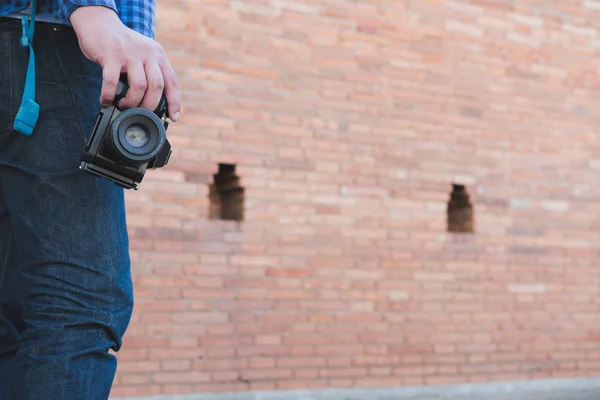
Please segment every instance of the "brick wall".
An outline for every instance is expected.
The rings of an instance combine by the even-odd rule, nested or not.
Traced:
[[[182,123],[172,125],[169,135],[175,150],[170,167],[149,173],[139,192],[127,193],[137,301],[133,321],[125,338],[114,396],[240,390],[432,384],[596,375],[600,373],[600,292],[599,241],[600,157],[598,135],[600,100],[600,7],[596,1],[402,0],[244,0],[159,0],[158,5],[158,38],[168,51],[182,82],[185,106]],[[220,170],[235,167],[236,178],[226,179],[232,192],[219,192],[213,176]],[[228,199],[232,220],[221,220],[223,195]],[[455,184],[454,202],[448,205]]]

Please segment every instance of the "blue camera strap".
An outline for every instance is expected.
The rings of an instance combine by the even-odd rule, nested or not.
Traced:
[[[29,57],[24,90],[21,105],[14,122],[13,126],[14,130],[21,134],[28,136],[31,135],[39,117],[39,106],[35,101],[35,86],[36,82],[35,59],[32,42],[33,42],[36,8],[36,0],[32,0],[31,5],[31,20],[25,15],[22,16],[22,35],[20,43],[23,48],[29,51]]]

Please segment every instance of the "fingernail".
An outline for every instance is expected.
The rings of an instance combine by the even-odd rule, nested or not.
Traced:
[[[178,111],[175,115],[174,121],[176,122],[179,121],[180,115],[180,114]]]

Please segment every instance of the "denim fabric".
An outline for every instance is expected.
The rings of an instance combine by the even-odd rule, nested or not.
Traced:
[[[27,63],[27,53],[19,46],[20,20],[0,18],[0,132],[0,400],[84,400],[107,399],[115,375],[116,360],[108,349],[118,350],[132,314],[133,296],[123,190],[106,180],[92,177],[78,169],[80,157],[98,111],[102,71],[81,54],[74,31],[65,26],[37,23],[34,47],[37,64],[37,101],[40,105],[40,120],[31,137],[20,135],[12,130],[13,119],[20,104]]]

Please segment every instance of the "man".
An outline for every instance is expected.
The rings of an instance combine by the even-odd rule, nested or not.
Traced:
[[[180,95],[176,76],[162,48],[154,40],[154,0],[39,0],[31,52],[23,35],[20,14],[29,15],[29,0],[0,0],[0,400],[91,400],[108,398],[116,369],[116,361],[109,351],[117,351],[130,320],[133,302],[123,190],[105,179],[92,177],[78,169],[83,147],[91,132],[100,104],[108,105],[114,98],[120,73],[127,73],[130,89],[119,105],[123,108],[138,106],[155,110],[164,87],[169,107],[169,118],[179,120]],[[15,119],[22,103],[29,59],[35,54],[35,101],[39,106],[39,117],[32,132],[24,134],[15,128]]]

